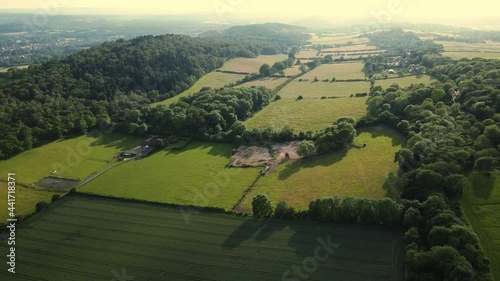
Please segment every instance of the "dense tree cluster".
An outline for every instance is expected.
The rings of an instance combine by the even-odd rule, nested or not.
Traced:
[[[314,220],[327,222],[371,224],[398,225],[401,223],[401,216],[402,206],[388,198],[377,200],[347,197],[345,198],[332,197],[328,198],[318,199],[310,202],[308,211],[310,218]]]
[[[68,134],[80,134],[95,126],[129,123],[128,127],[118,126],[120,130],[140,134],[147,133],[147,126],[156,125],[141,121],[141,115],[148,111],[142,108],[153,102],[177,95],[191,86],[203,75],[221,66],[226,59],[238,56],[256,56],[271,42],[259,41],[251,43],[233,40],[200,39],[176,35],[140,37],[129,41],[121,40],[106,43],[60,60],[56,60],[40,65],[35,65],[26,70],[9,71],[0,77],[4,85],[0,91],[0,133],[4,136],[0,142],[0,158],[9,157],[43,142],[57,139]]]
[[[429,72],[437,81],[428,85],[418,84],[402,90],[397,84],[384,89],[373,86],[368,102],[369,116],[359,124],[376,122],[386,124],[398,130],[408,138],[407,146],[395,156],[401,168],[401,180],[402,198],[412,200],[405,203],[404,213],[407,230],[407,251],[411,280],[491,280],[488,262],[479,246],[477,238],[471,229],[462,222],[459,201],[467,184],[464,174],[473,169],[487,171],[498,167],[500,132],[499,98],[500,74],[500,62],[496,60],[473,59],[457,61],[447,60],[440,61]],[[441,259],[446,262],[437,263]]]
[[[326,128],[316,133],[315,139],[315,143],[316,150],[318,154],[322,154],[344,148],[351,144],[356,136],[357,132],[354,126],[354,119],[349,117],[345,117],[337,120],[333,125]]]
[[[177,135],[191,137],[202,140],[219,141],[238,141],[246,130],[242,122],[251,117],[257,112],[270,103],[274,98],[275,92],[262,87],[258,88],[255,87],[251,88],[241,88],[205,89],[196,94],[186,97],[181,98],[179,102],[173,104],[168,107],[160,106],[154,108],[146,107],[142,108],[142,111],[136,112],[137,118],[126,121],[122,124],[125,126],[138,128],[139,124],[143,123],[148,125],[148,131],[155,134],[168,135]],[[135,133],[132,130],[128,133]],[[131,123],[128,121],[136,121]]]

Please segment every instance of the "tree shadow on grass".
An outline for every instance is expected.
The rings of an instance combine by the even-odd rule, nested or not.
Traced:
[[[233,249],[239,247],[243,242],[252,238],[258,231],[260,229],[264,226],[264,221],[259,219],[249,219],[244,222],[232,233],[228,236],[221,246],[224,248]]]
[[[177,155],[181,154],[197,149],[203,150],[208,149],[207,154],[211,156],[220,156],[231,157],[231,152],[234,147],[230,145],[226,144],[219,144],[213,143],[199,142],[193,141],[181,149],[168,149],[170,148],[165,149],[166,155],[171,154]]]
[[[495,181],[495,175],[493,174],[481,173],[477,172],[472,175],[471,180],[471,185],[473,193],[476,198],[486,199],[490,199],[492,191],[494,187]]]
[[[383,185],[383,189],[384,189],[386,193],[386,197],[388,197],[395,200],[396,199],[399,192],[399,187],[398,182],[399,184],[399,179],[397,175],[396,174],[391,172],[386,179]]]
[[[100,132],[90,132],[86,137],[98,137],[98,139],[92,142],[89,146],[103,146],[107,148],[113,147],[119,150],[125,150],[132,149],[140,145],[141,141],[146,139],[146,137],[142,137],[132,136],[116,133],[106,133],[104,134]]]
[[[391,138],[392,142],[392,146],[397,146],[404,145],[406,141],[404,136],[395,130],[385,125],[376,125],[378,126],[374,126],[366,128],[360,129],[358,132],[358,137],[360,133],[369,133],[373,139],[380,137],[387,137]]]
[[[309,168],[313,168],[319,166],[324,166],[322,167],[330,166],[336,163],[341,161],[347,154],[348,150],[344,148],[343,150],[332,153],[325,155],[308,158],[302,159],[293,163],[287,165],[284,170],[280,171],[278,178],[281,180],[285,180],[302,169]]]

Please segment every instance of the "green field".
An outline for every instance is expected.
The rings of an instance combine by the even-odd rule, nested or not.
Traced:
[[[136,147],[140,142],[142,138],[112,133],[106,133],[96,137],[87,136],[83,136],[75,138],[56,141],[51,143],[22,153],[8,160],[0,161],[0,171],[14,172],[17,176],[17,181],[26,185],[35,183],[39,180],[51,174],[52,171],[58,171],[54,176],[73,179],[83,179],[100,170],[114,163],[113,157],[117,155],[120,151]],[[5,180],[6,175],[1,173],[0,178]]]
[[[23,66],[10,67],[6,67],[0,68],[0,73],[4,73],[8,71],[8,69],[12,68],[17,69],[25,69],[29,68],[30,65],[21,65]]]
[[[355,63],[345,63],[327,64],[323,64],[319,66],[300,77],[300,78],[304,79],[308,79],[311,81],[316,77],[320,80],[328,79],[330,80],[334,77],[339,80],[358,79],[364,79],[365,75],[362,71],[364,64],[357,62]]]
[[[300,94],[305,98],[320,98],[324,96],[329,97],[348,97],[352,94],[361,93],[368,93],[370,85],[369,82],[321,82],[323,81],[315,82],[311,79],[308,81],[300,82],[296,79],[290,83],[279,92],[282,98],[291,98],[296,99]]]
[[[358,119],[366,114],[366,98],[346,98],[324,99],[308,99],[298,100],[287,98],[273,102],[253,117],[245,122],[245,126],[249,129],[269,127],[280,129],[285,126],[289,126],[297,132],[302,131],[314,131],[322,129],[332,124],[334,121],[343,116],[350,116]]]
[[[358,38],[359,35],[342,35],[328,34],[320,36],[316,34],[312,34],[312,38],[307,41],[314,45],[321,45],[344,44],[350,43],[355,44],[361,44],[369,42],[368,38],[364,37],[362,38]]]
[[[238,169],[226,169],[225,165],[229,163],[232,150],[235,145],[225,144],[191,143],[182,150],[166,150],[158,152],[144,159],[137,161],[132,161],[117,167],[105,173],[78,190],[85,192],[117,197],[138,199],[157,202],[177,204],[218,207],[229,210],[241,197],[243,192],[256,178],[260,170],[259,168]]]
[[[293,266],[302,267],[303,261],[308,267],[307,280],[355,281],[378,280],[404,280],[403,248],[402,233],[399,229],[364,226],[355,226],[283,220],[263,220],[203,212],[184,217],[179,209],[167,207],[76,195],[62,200],[23,224],[17,231],[16,242],[16,274],[7,273],[6,254],[0,258],[3,265],[0,272],[0,279],[12,281],[31,280],[97,281],[122,280],[176,280],[259,281],[293,280],[299,277],[291,271]],[[0,241],[0,251],[7,254],[7,243]]]
[[[287,80],[287,78],[279,77],[266,77],[254,81],[248,82],[238,86],[236,87],[250,87],[254,86],[259,87],[265,87],[269,89],[274,89],[281,84]]]
[[[261,66],[266,63],[272,66],[273,64],[277,62],[286,60],[289,56],[281,54],[279,55],[273,55],[265,56],[263,55],[256,58],[237,58],[227,61],[224,65],[220,70],[224,71],[228,71],[246,73],[258,73]]]
[[[469,175],[470,186],[464,190],[464,200],[462,200],[462,207],[467,218],[474,229],[475,233],[479,236],[481,245],[490,261],[490,263],[495,280],[500,280],[500,218],[498,215],[500,212],[500,172],[494,172],[489,176],[476,172]]]
[[[231,83],[237,82],[245,77],[245,75],[237,74],[233,74],[218,72],[212,72],[207,74],[195,83],[192,87],[180,94],[169,99],[159,102],[153,104],[153,106],[159,105],[163,105],[168,106],[178,101],[182,97],[188,96],[195,93],[199,92],[203,87],[210,87],[215,89],[223,87]]]
[[[261,178],[255,187],[243,203],[243,211],[251,210],[251,201],[254,196],[261,193],[267,194],[275,204],[282,199],[297,209],[302,210],[307,209],[309,202],[315,199],[332,196],[366,198],[374,198],[393,197],[392,184],[399,165],[394,162],[394,154],[402,148],[404,140],[398,133],[385,127],[375,127],[371,129],[360,131],[354,142],[355,148],[327,155],[305,159],[292,163],[281,164],[275,171]],[[361,147],[366,143],[368,147],[362,148],[355,147]]]
[[[443,56],[447,56],[453,58],[459,59],[464,58],[468,58],[470,59],[475,58],[494,59],[500,59],[500,48],[498,51],[494,52],[463,52],[457,51],[459,52],[445,52],[444,51]]]
[[[43,189],[28,188],[17,185],[16,188],[16,193],[12,195],[14,195],[16,200],[15,211],[16,216],[25,216],[30,214],[34,212],[36,203],[41,201],[45,201],[50,204],[52,196],[57,193],[47,191]],[[0,221],[5,222],[8,218],[8,208],[7,204],[8,196],[7,183],[0,180]]]
[[[299,59],[306,58],[313,58],[320,57],[318,54],[318,50],[310,49],[303,49],[305,50],[300,50],[299,52],[295,54],[295,57]]]
[[[375,83],[376,86],[382,86],[383,88],[387,88],[391,86],[392,84],[396,83],[400,85],[400,87],[407,87],[413,84],[421,83],[428,84],[432,82],[431,77],[426,75],[423,75],[418,77],[416,76],[410,76],[398,78],[393,78],[380,80],[376,80]]]

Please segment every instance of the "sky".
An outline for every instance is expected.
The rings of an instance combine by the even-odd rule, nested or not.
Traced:
[[[78,12],[78,8],[87,8],[80,11],[92,11],[97,13],[120,14],[173,14],[177,15],[190,14],[206,14],[221,18],[225,15],[238,16],[257,16],[276,17],[277,19],[307,17],[316,16],[324,18],[349,19],[372,18],[391,20],[434,19],[432,18],[447,19],[499,17],[500,1],[496,0],[453,1],[449,0],[349,0],[345,1],[323,0],[308,0],[303,2],[291,0],[165,0],[143,0],[137,1],[117,0],[0,0],[0,9],[36,9],[41,12],[58,13],[62,14],[66,11]]]

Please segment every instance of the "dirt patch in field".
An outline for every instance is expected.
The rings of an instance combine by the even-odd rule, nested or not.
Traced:
[[[61,178],[50,177],[46,177],[36,183],[37,186],[49,188],[61,191],[67,191],[77,184],[79,182],[78,180],[74,180]]]
[[[231,165],[235,167],[255,167],[268,165],[274,161],[274,159],[267,147],[253,146],[240,146],[235,154],[231,157]]]
[[[274,144],[269,147],[259,146],[240,146],[235,154],[231,157],[231,165],[235,167],[256,167],[270,165],[272,166],[269,172],[271,172],[278,165],[287,159],[286,157],[287,153],[289,157],[288,160],[294,161],[303,158],[297,154],[298,141],[294,141],[294,142]]]

